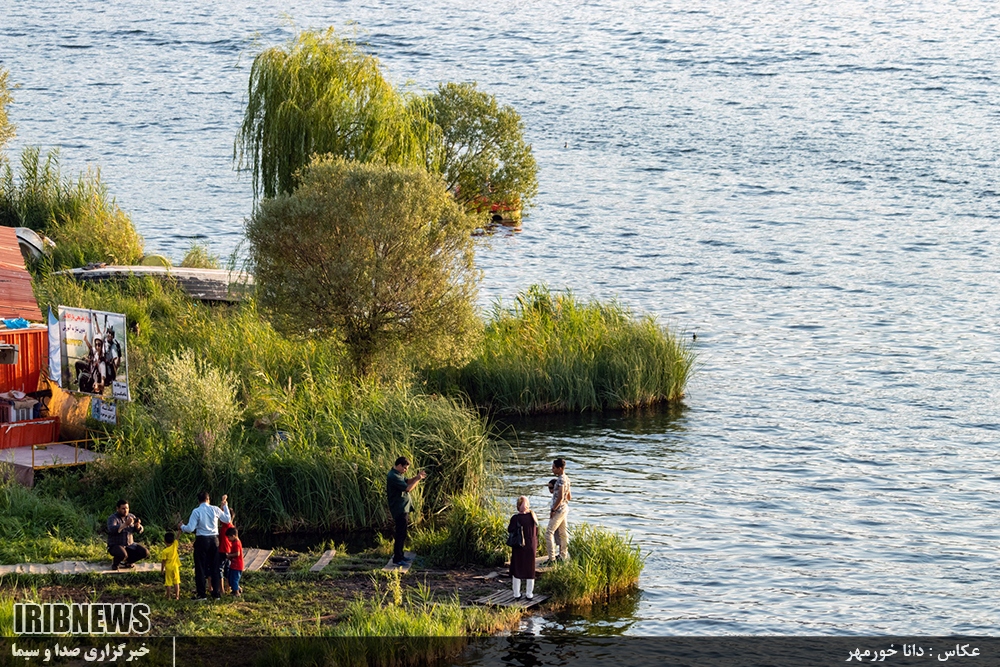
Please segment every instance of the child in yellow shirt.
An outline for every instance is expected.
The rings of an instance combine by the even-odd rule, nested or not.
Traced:
[[[165,585],[167,589],[166,593],[168,598],[170,597],[170,587],[173,586],[173,595],[175,600],[180,600],[180,560],[178,550],[178,543],[173,532],[167,532],[165,535],[165,542],[167,546],[161,551],[161,572],[165,574]]]

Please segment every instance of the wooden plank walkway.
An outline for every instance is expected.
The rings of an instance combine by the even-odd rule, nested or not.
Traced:
[[[81,281],[97,281],[125,279],[133,275],[141,277],[146,276],[162,279],[173,279],[190,297],[205,301],[218,301],[235,302],[243,298],[254,283],[253,277],[247,273],[222,269],[198,269],[181,267],[104,265],[91,268],[79,268],[56,272],[58,274],[68,274]]]
[[[78,561],[63,561],[58,563],[41,564],[27,563],[12,565],[0,565],[0,575],[9,574],[44,574],[48,573],[67,574],[93,573],[108,574],[115,574],[127,572],[147,572],[160,570],[160,562],[141,562],[134,564],[134,568],[121,570],[111,570],[109,561],[97,563]]]
[[[310,572],[320,572],[329,564],[335,555],[335,550],[326,550],[315,564],[310,568]]]
[[[270,549],[266,549],[249,548],[244,551],[244,571],[257,571],[267,564],[272,552]]]
[[[512,590],[507,589],[473,600],[474,604],[494,606],[529,608],[537,605],[552,597],[549,595],[535,593],[530,600],[523,596],[519,599],[515,599]]]
[[[409,561],[404,565],[399,565],[392,562],[392,556],[387,563],[382,569],[384,571],[397,571],[403,574],[408,572],[416,555],[412,552],[405,552],[403,557]]]

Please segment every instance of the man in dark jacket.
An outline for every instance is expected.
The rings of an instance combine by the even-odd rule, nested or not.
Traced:
[[[415,510],[408,494],[419,482],[426,478],[426,473],[421,470],[412,478],[406,479],[405,474],[410,465],[410,461],[404,456],[400,456],[396,461],[394,466],[387,474],[387,495],[390,514],[395,522],[393,563],[397,565],[408,565],[409,561],[404,558],[404,545],[408,530],[408,514]]]
[[[144,530],[140,521],[135,515],[130,513],[128,501],[124,499],[120,499],[117,504],[117,510],[107,519],[108,547],[108,552],[113,558],[112,569],[131,569],[134,563],[150,556],[147,547],[133,542],[133,533],[141,534]]]

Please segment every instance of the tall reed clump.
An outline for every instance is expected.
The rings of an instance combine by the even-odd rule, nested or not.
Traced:
[[[488,502],[484,503],[481,498],[466,494],[454,497],[447,512],[444,526],[437,528],[429,528],[416,531],[412,538],[413,548],[432,563],[442,566],[464,565],[473,563],[488,566],[502,565],[509,554],[509,549],[506,545],[507,529],[507,518]]]
[[[569,544],[570,560],[556,565],[553,569],[540,575],[539,588],[552,595],[552,603],[567,606],[587,606],[608,600],[615,596],[635,589],[644,564],[644,556],[628,534],[621,536],[599,527],[595,528],[584,524],[572,531]]]
[[[494,447],[485,424],[476,413],[451,399],[417,393],[407,384],[358,383],[352,379],[344,349],[334,342],[284,338],[260,317],[253,302],[212,308],[192,302],[174,287],[145,279],[132,279],[115,284],[82,285],[57,275],[35,281],[42,308],[51,303],[121,312],[139,327],[128,338],[129,375],[136,401],[120,406],[120,424],[108,430],[104,460],[88,467],[80,501],[97,512],[112,507],[118,496],[125,496],[146,524],[173,525],[193,508],[197,491],[204,488],[216,499],[226,492],[238,514],[240,528],[252,531],[376,530],[391,525],[385,498],[386,473],[401,454],[430,475],[412,494],[425,515],[444,509],[453,495],[482,493]]]
[[[45,561],[62,558],[101,557],[105,551],[102,545],[94,541],[95,518],[65,499],[45,496],[23,487],[13,481],[8,471],[0,470],[0,518],[0,563],[12,563]]]
[[[521,414],[612,409],[627,409],[680,400],[693,365],[693,353],[673,334],[649,316],[636,317],[621,303],[581,302],[569,292],[553,294],[547,287],[535,285],[517,297],[510,309],[496,302],[478,356],[458,371],[429,373],[429,387],[436,390],[465,392],[474,404],[501,413]]]
[[[75,182],[62,176],[59,167],[58,151],[52,150],[43,161],[38,147],[28,147],[22,152],[18,176],[7,162],[0,171],[0,225],[28,227],[52,238],[56,243],[51,259],[53,268],[76,267],[91,262],[104,262],[112,264],[135,264],[143,255],[143,244],[130,219],[118,206],[101,180],[99,170],[81,174]]]

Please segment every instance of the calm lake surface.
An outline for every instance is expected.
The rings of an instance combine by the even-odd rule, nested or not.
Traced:
[[[980,2],[615,2],[274,2],[181,3],[0,0],[0,63],[20,85],[10,114],[20,130],[11,152],[25,145],[60,146],[66,173],[98,165],[111,192],[133,217],[151,249],[179,258],[193,240],[207,240],[218,254],[233,251],[252,205],[250,183],[233,171],[231,157],[253,54],[302,28],[354,23],[397,83],[430,90],[440,82],[473,80],[521,112],[540,167],[541,191],[521,234],[496,238],[480,252],[484,305],[540,281],[590,297],[619,297],[638,311],[652,313],[694,341],[700,363],[683,408],[669,413],[574,417],[520,422],[507,481],[541,506],[551,458],[567,457],[575,498],[570,518],[628,530],[649,554],[639,596],[589,617],[534,619],[531,630],[640,634],[997,634],[1000,399],[998,156],[1000,149],[1000,16],[994,3]]]

